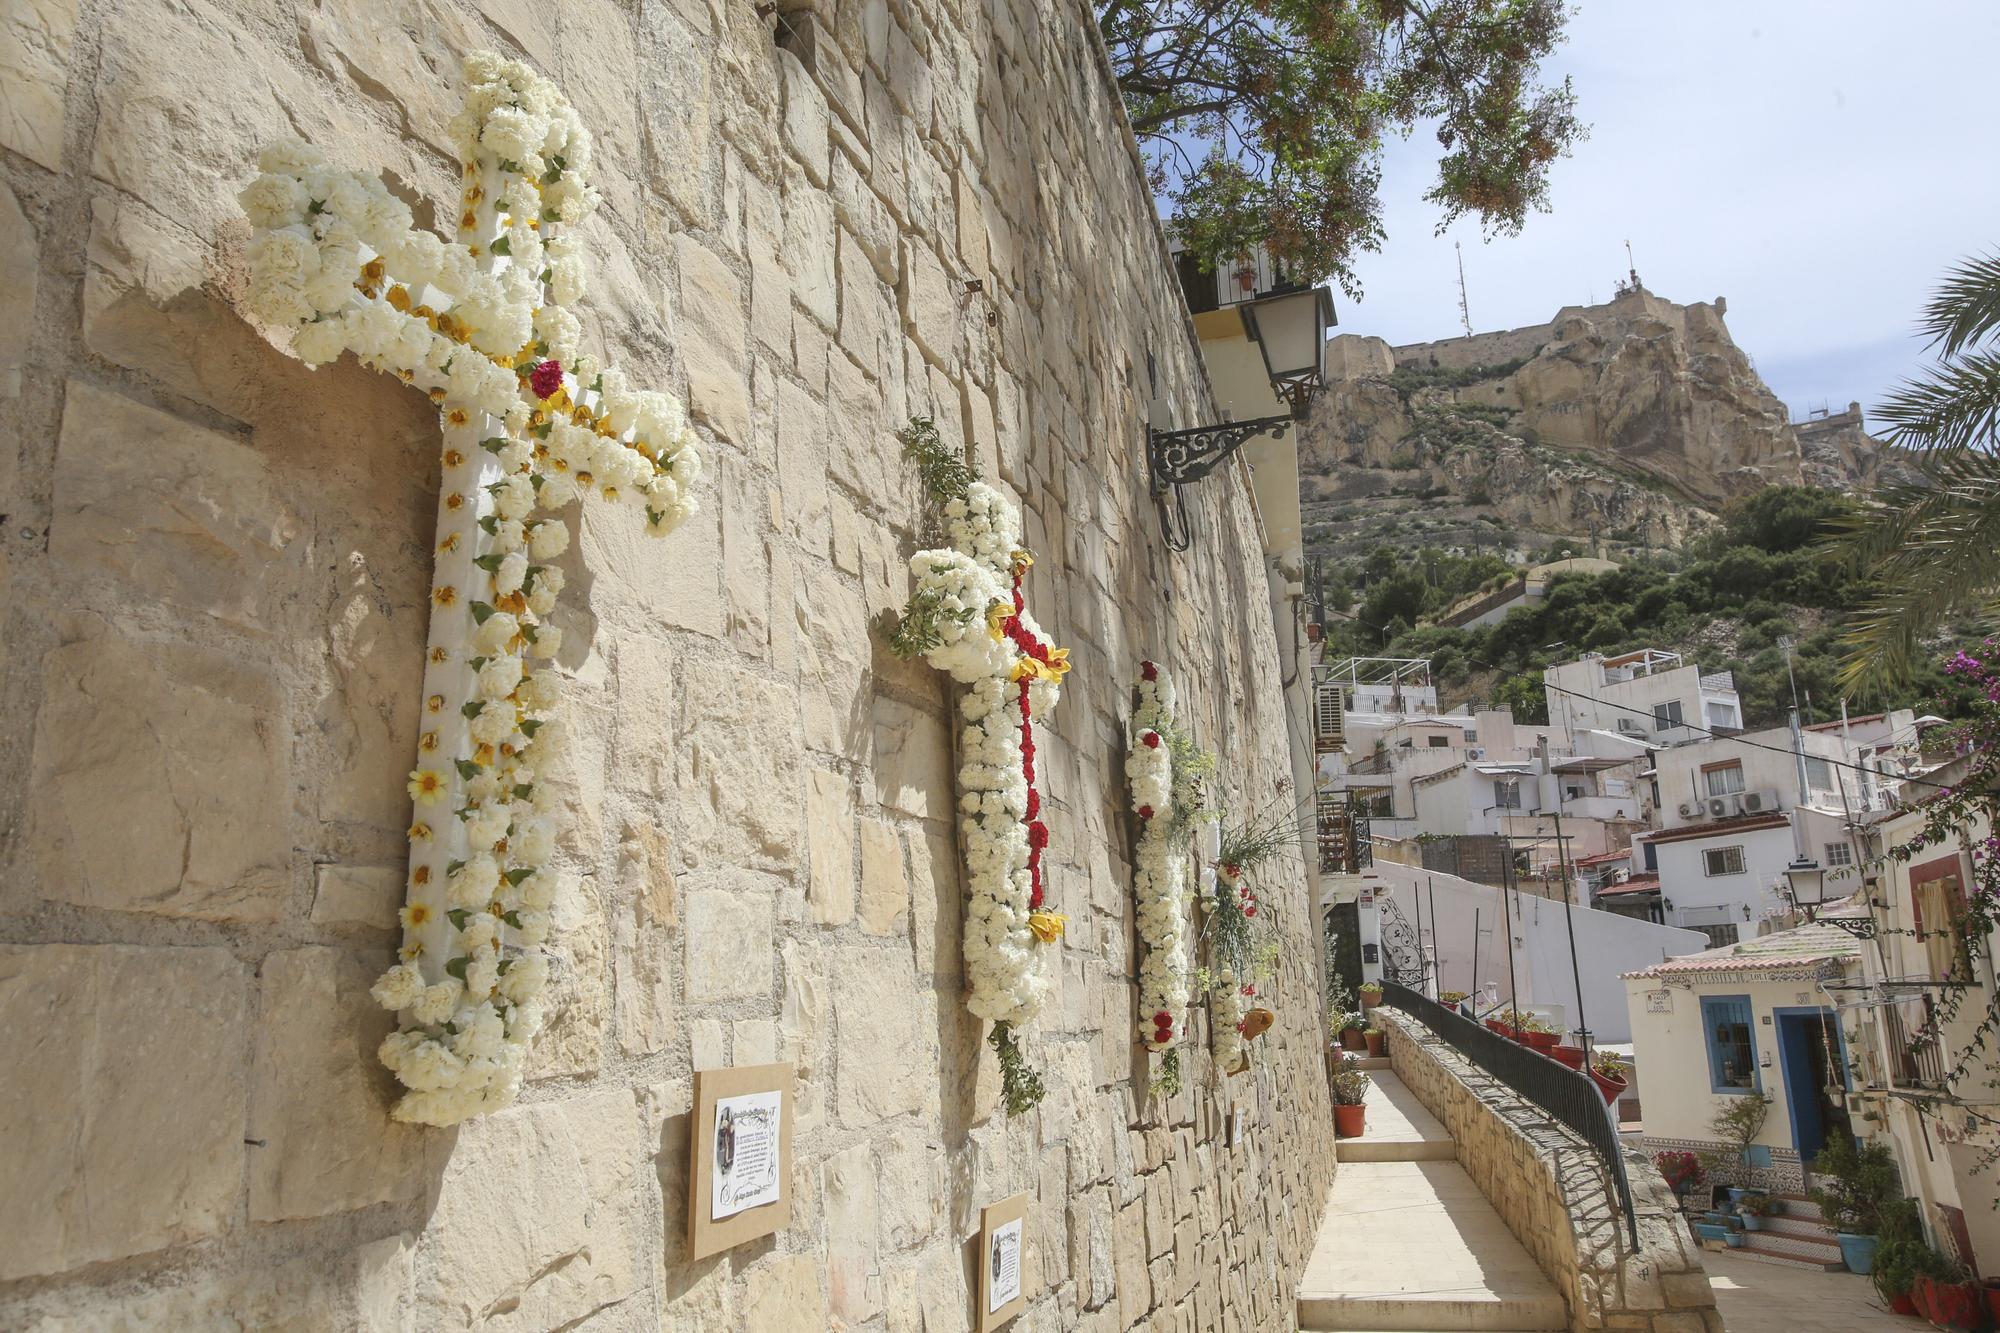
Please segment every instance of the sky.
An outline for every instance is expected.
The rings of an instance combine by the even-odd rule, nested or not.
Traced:
[[[1355,266],[1365,292],[1360,304],[1335,294],[1340,330],[1411,343],[1459,333],[1455,240],[1462,241],[1472,326],[1482,332],[1546,322],[1563,304],[1607,301],[1626,270],[1627,239],[1646,288],[1679,304],[1727,297],[1729,330],[1797,420],[1816,407],[1873,406],[1927,361],[1912,328],[1940,275],[1955,259],[2000,248],[2000,116],[1993,107],[1994,54],[2000,51],[2000,4],[1992,0],[1913,0],[1898,6],[1838,0],[1580,0],[1566,45],[1550,72],[1571,75],[1590,138],[1552,173],[1552,213],[1533,215],[1520,237],[1483,240],[1475,220],[1435,237],[1437,211],[1421,198],[1435,176],[1435,142],[1424,132],[1389,147],[1382,185],[1387,242]]]

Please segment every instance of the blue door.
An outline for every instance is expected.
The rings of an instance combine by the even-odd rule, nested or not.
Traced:
[[[1817,1008],[1775,1009],[1774,1020],[1788,1114],[1795,1146],[1804,1162],[1813,1159],[1827,1140],[1830,1122],[1842,1118],[1842,1113],[1827,1096],[1828,1083],[1845,1086],[1844,1064],[1838,1025],[1831,1010]]]

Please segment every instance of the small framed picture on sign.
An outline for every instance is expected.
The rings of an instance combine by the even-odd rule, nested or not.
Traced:
[[[691,1129],[691,1161],[688,1190],[691,1258],[699,1259],[784,1228],[790,1221],[789,1181],[792,1155],[793,1065],[779,1064],[695,1072]]]
[[[982,1208],[981,1217],[976,1333],[991,1333],[1020,1314],[1025,1308],[1023,1269],[1025,1234],[1025,1213],[1029,1195],[1021,1193]]]

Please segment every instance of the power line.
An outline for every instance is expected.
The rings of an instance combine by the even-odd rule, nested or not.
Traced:
[[[1633,706],[1621,704],[1551,683],[1526,671],[1513,671],[1464,654],[1466,661],[1481,669],[1494,672],[1505,678],[1517,679],[1540,685],[1545,690],[1589,701],[1600,706],[1654,721],[1654,713]],[[1950,784],[1936,782],[1913,775],[1888,774],[1853,762],[1813,755],[1829,765],[1868,775],[1948,791]],[[1749,740],[1740,735],[1727,735],[1695,723],[1682,721],[1678,726],[1711,739],[1732,741],[1743,746],[1795,758],[1800,753],[1792,749]],[[1379,633],[1382,627],[1369,625],[1357,616],[1328,611],[1333,615]]]

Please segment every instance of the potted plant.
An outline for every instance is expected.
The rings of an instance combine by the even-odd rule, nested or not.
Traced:
[[[1747,1242],[1746,1234],[1742,1230],[1732,1228],[1726,1234],[1725,1238],[1727,1245],[1731,1248],[1744,1248]]]
[[[1455,1010],[1469,997],[1469,993],[1464,991],[1450,990],[1440,991],[1439,1002],[1448,1008]]]
[[[1344,1054],[1332,1079],[1332,1090],[1337,1138],[1359,1138],[1365,1130],[1365,1094],[1372,1080],[1360,1069],[1358,1057]]]
[[[1902,1197],[1894,1158],[1887,1144],[1878,1140],[1859,1142],[1845,1135],[1834,1135],[1815,1159],[1812,1167],[1823,1183],[1809,1193],[1828,1227],[1834,1230],[1849,1270],[1866,1275],[1871,1272],[1887,1207]]]
[[[1358,1011],[1348,1011],[1342,1015],[1338,1021],[1341,1048],[1350,1052],[1359,1052],[1365,1049],[1363,1034],[1366,1021],[1364,1015]]]
[[[1378,981],[1369,981],[1361,984],[1359,991],[1364,1013],[1380,1004],[1383,992],[1383,985]]]
[[[1912,1297],[1918,1313],[1940,1328],[1957,1333],[1975,1333],[1987,1327],[1988,1306],[1981,1286],[1962,1266],[1942,1255],[1933,1253],[1931,1262],[1916,1273],[1912,1289]]]
[[[1920,1313],[1914,1290],[1920,1276],[1936,1276],[1946,1262],[1925,1241],[1915,1202],[1908,1199],[1891,1199],[1881,1211],[1879,1243],[1872,1266],[1871,1281],[1892,1310],[1898,1314],[1915,1315]]]
[[[1606,1105],[1614,1104],[1628,1088],[1627,1074],[1628,1068],[1623,1061],[1612,1055],[1601,1053],[1592,1062],[1587,1072],[1602,1096]]]
[[[1523,1040],[1529,1047],[1545,1054],[1551,1053],[1558,1043],[1560,1035],[1554,1026],[1537,1016],[1528,1015],[1524,1025]]]
[[[1548,1052],[1552,1057],[1572,1070],[1582,1071],[1585,1053],[1581,1046],[1558,1042]]]
[[[1384,1030],[1372,1025],[1364,1029],[1363,1034],[1367,1055],[1371,1058],[1380,1058],[1383,1054],[1385,1035]]]
[[[1756,1192],[1746,1195],[1737,1208],[1747,1231],[1762,1231],[1764,1219],[1774,1216],[1778,1206],[1768,1193]]]
[[[1661,1176],[1684,1208],[1688,1192],[1705,1179],[1705,1173],[1695,1153],[1683,1150],[1662,1150],[1654,1155],[1653,1161]]]
[[[1501,1011],[1484,1020],[1486,1028],[1491,1031],[1503,1037],[1512,1037],[1513,1030],[1506,1017],[1510,1011]]]

